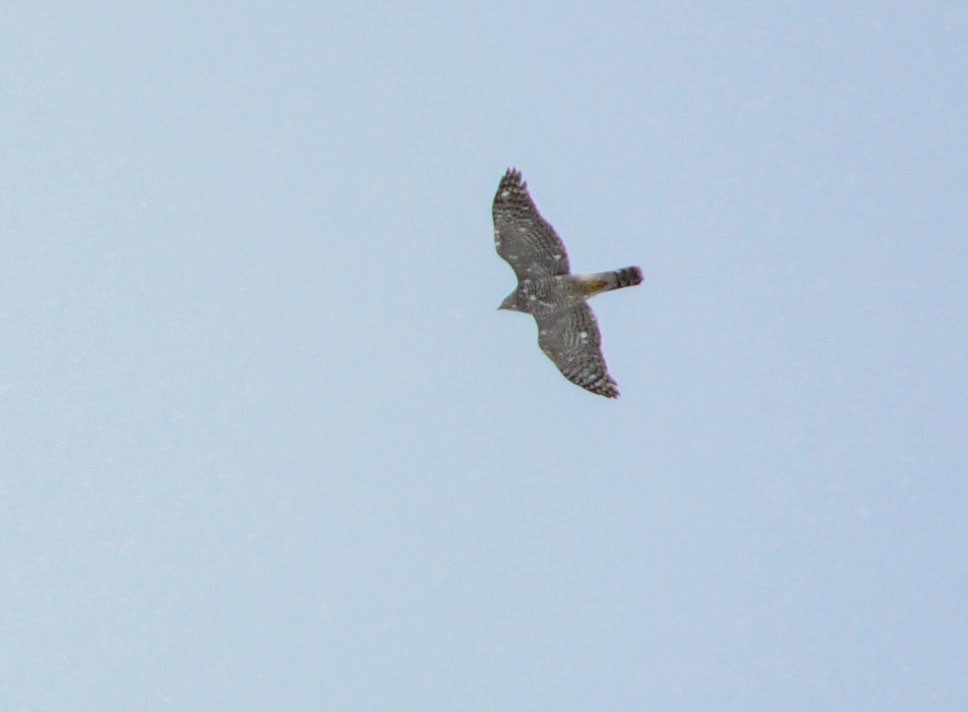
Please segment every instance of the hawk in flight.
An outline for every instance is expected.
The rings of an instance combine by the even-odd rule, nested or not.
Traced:
[[[500,182],[493,203],[494,240],[498,255],[510,264],[518,280],[516,287],[499,308],[532,314],[537,324],[539,346],[568,380],[593,393],[610,398],[619,397],[617,385],[609,374],[601,349],[601,340],[596,318],[585,300],[598,293],[640,284],[643,279],[641,268],[634,266],[612,271],[586,275],[571,275],[565,246],[553,228],[538,212],[519,171],[510,168]]]

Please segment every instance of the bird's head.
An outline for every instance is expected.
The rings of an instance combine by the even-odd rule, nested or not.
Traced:
[[[506,297],[498,308],[498,310],[525,311],[520,305],[520,297],[519,292],[517,289]]]

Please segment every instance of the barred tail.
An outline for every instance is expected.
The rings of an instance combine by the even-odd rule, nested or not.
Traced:
[[[636,285],[640,284],[643,280],[643,275],[641,269],[635,265],[621,269],[592,275],[581,278],[585,285],[584,289],[586,297],[592,296],[599,293]]]
[[[636,266],[631,266],[616,271],[612,273],[614,280],[614,285],[608,288],[615,289],[638,285],[643,281],[643,275],[641,269]]]

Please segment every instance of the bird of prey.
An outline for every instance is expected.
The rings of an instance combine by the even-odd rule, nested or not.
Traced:
[[[609,374],[601,349],[601,340],[596,318],[585,300],[598,293],[640,284],[644,278],[638,266],[587,275],[571,274],[565,246],[555,230],[540,214],[519,171],[509,168],[498,185],[492,208],[495,245],[498,255],[510,264],[518,280],[517,286],[498,308],[532,314],[537,324],[539,346],[568,380],[593,393],[610,398],[619,397],[618,385]]]

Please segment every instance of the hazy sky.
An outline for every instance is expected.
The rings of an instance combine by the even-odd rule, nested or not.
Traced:
[[[107,4],[24,2],[5,8],[0,31],[0,697],[6,710],[968,710],[968,11],[963,3],[488,3],[447,5],[149,2]],[[595,299],[607,359],[624,395],[612,402],[569,385],[537,348],[533,320],[495,309],[514,284],[511,269],[494,254],[489,203],[509,165],[520,167],[541,210],[564,237],[578,272],[641,264],[645,284]]]

